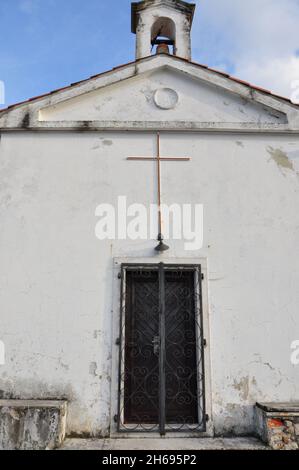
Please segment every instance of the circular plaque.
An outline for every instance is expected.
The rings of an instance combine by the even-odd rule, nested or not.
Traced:
[[[154,95],[154,101],[157,107],[161,109],[167,110],[175,108],[179,100],[179,97],[176,91],[172,89],[168,88],[163,88],[157,90]]]

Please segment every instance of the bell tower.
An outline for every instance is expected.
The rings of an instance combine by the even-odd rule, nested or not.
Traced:
[[[132,3],[132,31],[136,36],[136,59],[147,57],[154,53],[171,53],[176,56],[189,60],[191,60],[191,29],[196,5],[180,0],[145,0]]]

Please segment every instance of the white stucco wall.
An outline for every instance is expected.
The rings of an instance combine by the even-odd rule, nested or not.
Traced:
[[[78,133],[36,133],[28,132],[2,133],[0,144],[0,305],[1,317],[0,338],[6,345],[6,364],[0,367],[0,394],[4,397],[40,398],[65,397],[70,401],[68,433],[107,434],[109,430],[112,326],[113,257],[153,257],[155,242],[133,241],[100,242],[95,236],[95,208],[102,202],[116,203],[118,195],[128,195],[128,202],[155,203],[155,163],[127,162],[128,155],[153,155],[155,151],[155,135],[150,133]],[[192,157],[189,163],[167,163],[163,165],[163,197],[165,203],[202,203],[204,207],[204,249],[186,253],[182,242],[170,241],[171,249],[163,259],[207,258],[208,274],[213,422],[217,433],[244,433],[252,431],[252,412],[255,401],[284,401],[299,400],[299,368],[290,363],[290,343],[299,337],[298,309],[299,301],[299,210],[299,137],[286,135],[177,133],[161,134],[161,150],[164,155]]]

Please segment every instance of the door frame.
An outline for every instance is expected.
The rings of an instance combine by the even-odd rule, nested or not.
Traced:
[[[121,271],[122,265],[135,264],[157,265],[162,262],[168,265],[184,265],[192,267],[196,265],[201,265],[201,271],[204,276],[202,283],[202,317],[204,336],[206,343],[204,354],[205,388],[205,410],[209,418],[206,424],[206,432],[195,431],[171,432],[167,432],[166,438],[177,437],[175,438],[192,437],[212,437],[214,433],[212,410],[211,372],[210,357],[210,340],[209,317],[208,286],[208,267],[206,258],[173,258],[159,257],[156,256],[151,258],[114,258],[113,263],[113,283],[112,287],[113,297],[112,322],[112,358],[110,406],[110,433],[111,437],[125,438],[141,436],[142,438],[147,437],[160,437],[159,431],[150,432],[146,431],[139,431],[138,434],[124,431],[118,432],[118,424],[115,418],[118,414],[119,380],[119,360],[120,356],[119,351],[120,326],[121,304]]]

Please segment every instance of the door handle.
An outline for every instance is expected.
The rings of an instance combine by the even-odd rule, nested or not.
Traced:
[[[154,354],[158,356],[159,355],[160,347],[160,338],[159,336],[155,336],[152,341]]]

